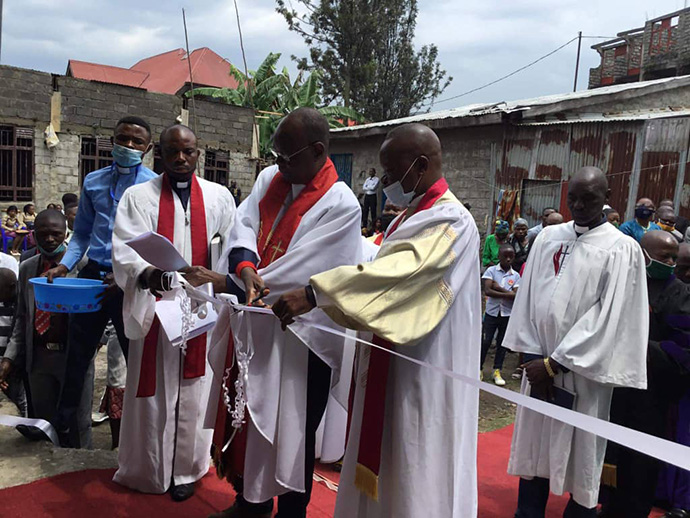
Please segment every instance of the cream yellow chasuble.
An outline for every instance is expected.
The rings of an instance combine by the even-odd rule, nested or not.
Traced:
[[[377,256],[372,262],[338,268],[312,277],[310,281],[315,290],[319,307],[337,323],[355,330],[372,332],[396,351],[414,358],[470,376],[476,376],[479,363],[481,310],[478,251],[479,235],[473,218],[450,191],[446,190],[430,207],[409,212],[394,222]],[[476,453],[478,390],[396,357],[389,358],[383,417],[376,474],[361,466],[360,447],[371,438],[362,436],[368,425],[363,418],[370,363],[375,354],[367,347],[361,347],[356,362],[356,386],[348,442],[335,512],[336,518],[417,518],[421,516],[452,518],[471,518],[476,516]]]

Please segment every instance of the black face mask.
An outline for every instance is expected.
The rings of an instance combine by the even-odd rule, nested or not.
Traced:
[[[651,217],[655,212],[654,210],[648,207],[644,206],[639,206],[641,207],[636,207],[635,212],[635,217],[641,219],[650,219]]]

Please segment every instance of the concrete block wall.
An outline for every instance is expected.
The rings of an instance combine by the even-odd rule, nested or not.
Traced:
[[[588,87],[589,89],[596,88],[601,86],[601,66],[590,69],[589,74]]]
[[[7,66],[0,66],[0,123],[35,128],[34,153],[35,168],[34,177],[34,198],[39,209],[52,201],[57,201],[64,192],[79,192],[79,159],[82,136],[110,138],[118,120],[127,115],[136,115],[144,118],[151,125],[154,142],[165,127],[175,123],[183,112],[183,99],[177,96],[148,92],[141,89],[84,80]],[[204,101],[196,101],[197,114],[194,118],[193,109],[189,115],[189,124],[193,129],[196,122],[199,147],[227,151],[231,157],[230,179],[238,181],[244,193],[249,193],[254,182],[255,161],[251,159],[253,113],[251,109]],[[43,132],[51,120],[51,99],[57,90],[61,103],[60,112],[52,114],[60,123],[59,133],[60,145],[49,151],[43,140]],[[143,163],[148,167],[153,168],[153,153],[148,153]],[[0,202],[0,209],[13,202]]]
[[[438,129],[437,133],[441,141],[443,150],[443,170],[450,187],[459,200],[472,206],[471,210],[481,234],[485,233],[491,209],[490,205],[491,193],[491,165],[492,143],[499,143],[502,138],[502,126],[492,126],[490,127],[470,128]],[[384,138],[384,134],[358,138],[347,138],[334,133],[331,140],[331,153],[349,153],[353,154],[352,171],[352,188],[356,195],[361,193],[364,176],[359,176],[362,170],[368,171],[369,167],[375,167],[380,178],[382,173],[378,158],[379,150]]]
[[[629,69],[639,68],[641,64],[642,55],[643,47],[643,34],[639,34],[634,36],[628,37],[628,58],[629,56],[628,65]]]
[[[603,51],[602,66],[601,76],[604,78],[614,77],[615,59],[615,49],[607,49]]]
[[[0,122],[11,124],[19,124],[36,127],[41,123],[50,120],[50,104],[53,91],[51,74],[30,70],[4,66],[0,66]]]
[[[66,193],[79,193],[80,188],[78,174],[74,175],[74,171],[79,171],[79,159],[81,140],[78,135],[67,133],[57,133],[61,143],[49,150],[43,141],[43,131],[36,128],[34,139],[34,159],[35,163],[34,178],[34,202],[38,211],[45,209],[48,203],[61,203],[61,196]]]

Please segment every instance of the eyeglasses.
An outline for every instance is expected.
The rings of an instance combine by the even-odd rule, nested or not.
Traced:
[[[282,155],[284,154],[279,153],[272,148],[271,147],[270,151],[274,158],[276,162],[281,163],[288,165],[290,164],[290,160],[318,142],[313,142],[304,147],[288,156]]]

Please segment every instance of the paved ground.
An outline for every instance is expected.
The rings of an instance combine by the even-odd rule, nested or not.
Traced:
[[[0,489],[30,482],[63,473],[87,469],[112,468],[117,466],[116,453],[109,450],[111,442],[109,425],[107,421],[93,428],[93,436],[94,450],[60,449],[47,442],[30,442],[10,427],[0,426]],[[490,394],[481,393],[480,400],[479,432],[494,430],[510,424],[514,419],[515,405]],[[94,409],[98,409],[100,398],[105,387],[106,361],[105,347],[97,355],[94,397]],[[515,390],[519,388],[520,382],[511,379],[510,375],[517,365],[517,354],[509,354],[506,358],[503,374],[507,382],[506,387]],[[0,414],[16,415],[16,409],[0,392]],[[494,358],[491,353],[486,362],[485,379],[490,381],[490,373],[489,367]]]
[[[24,484],[38,479],[72,471],[87,469],[109,468],[117,466],[116,453],[110,450],[110,431],[107,422],[93,428],[94,451],[56,448],[49,442],[30,442],[12,428],[0,425],[0,488]],[[96,361],[95,400],[103,393],[105,383],[106,361],[105,348],[99,352]],[[0,393],[0,414],[17,415],[15,406]],[[98,408],[99,400],[94,403]]]

